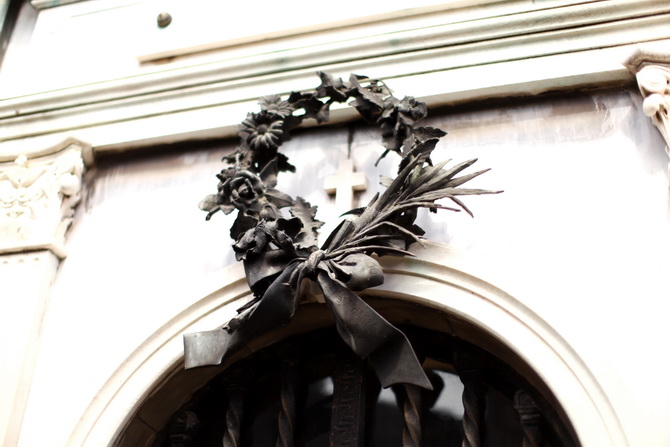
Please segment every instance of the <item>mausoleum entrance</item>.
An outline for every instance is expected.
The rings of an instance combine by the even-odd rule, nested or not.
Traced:
[[[157,447],[196,446],[398,446],[578,446],[571,426],[556,399],[535,372],[513,352],[485,331],[432,308],[385,297],[365,297],[367,301],[408,336],[433,384],[432,392],[408,385],[383,389],[366,363],[355,356],[338,335],[324,306],[318,303],[303,305],[290,325],[250,344],[247,351],[221,366],[177,371],[151,394],[134,417],[156,430],[150,434],[132,430],[122,433],[115,446],[151,445]],[[459,326],[458,336],[445,330],[445,319]]]
[[[532,310],[545,293],[524,294],[524,288],[506,281],[499,264],[482,255],[495,251],[462,227],[458,216],[446,224],[428,214],[420,224],[449,246],[426,243],[427,248],[407,248],[418,258],[378,257],[384,276],[383,285],[366,289],[359,296],[408,337],[432,383],[432,391],[422,391],[405,384],[384,391],[366,365],[342,348],[330,314],[316,296],[304,300],[297,294],[298,312],[289,325],[244,341],[244,348],[225,359],[221,366],[206,366],[184,371],[182,346],[167,345],[183,335],[205,330],[216,333],[250,298],[250,290],[226,291],[234,281],[247,281],[241,276],[223,276],[221,297],[216,292],[196,302],[159,332],[161,343],[150,355],[173,359],[168,369],[160,369],[138,354],[136,371],[164,374],[160,381],[148,382],[153,377],[135,372],[128,380],[144,381],[145,394],[139,399],[129,391],[124,414],[129,415],[112,438],[117,446],[144,445],[162,446],[351,445],[413,446],[418,445],[508,446],[615,445],[618,424],[596,380],[556,329]],[[322,196],[334,192],[337,200],[341,191],[323,184],[336,171],[340,178],[364,172],[374,179],[380,172],[368,173],[365,167],[373,165],[377,155],[366,132],[354,125],[307,135],[289,142],[286,152],[308,176],[289,178],[287,190],[291,196],[301,195],[336,215],[335,207]],[[492,231],[478,232],[511,249],[529,239],[517,222],[499,209],[493,219],[486,220]],[[368,189],[339,181],[340,190],[348,190],[347,202],[350,208],[373,200],[375,182],[368,182]],[[205,325],[198,321],[207,314],[226,308],[225,316]],[[382,162],[374,170],[393,175],[395,168]],[[503,153],[491,144],[487,155],[495,161]],[[493,237],[504,230],[517,237]],[[519,200],[526,195],[509,195]]]

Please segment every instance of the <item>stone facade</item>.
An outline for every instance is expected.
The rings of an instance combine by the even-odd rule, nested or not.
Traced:
[[[251,297],[240,266],[234,262],[227,230],[233,220],[219,216],[206,223],[197,201],[214,190],[222,155],[235,149],[234,128],[261,95],[315,87],[319,68],[345,77],[351,71],[385,79],[398,95],[416,95],[431,105],[429,124],[449,131],[436,153],[457,160],[479,157],[478,166],[493,169],[478,180],[478,187],[506,190],[503,194],[468,201],[476,217],[444,213],[421,216],[429,240],[443,243],[416,250],[417,261],[386,261],[387,281],[375,293],[434,308],[487,330],[525,359],[556,395],[585,446],[664,446],[670,444],[670,395],[664,385],[668,362],[662,353],[667,330],[670,234],[667,156],[667,60],[657,56],[670,45],[669,7],[658,2],[559,2],[441,6],[425,5],[398,18],[392,11],[311,29],[250,33],[244,42],[222,40],[200,46],[178,37],[180,13],[172,10],[173,24],[156,29],[154,7],[147,1],[120,8],[113,0],[92,0],[51,7],[40,1],[22,11],[0,75],[18,94],[5,91],[0,106],[0,272],[4,293],[0,304],[1,372],[0,437],[6,447],[113,445],[120,436],[151,440],[162,415],[135,417],[143,404],[183,367],[183,333],[217,328]],[[337,127],[300,130],[284,148],[299,172],[280,177],[281,190],[319,205],[319,217],[331,224],[337,220],[336,200],[324,190],[324,182],[347,158],[367,179],[367,190],[355,193],[353,201],[365,204],[378,189],[377,175],[392,175],[397,167],[391,157],[372,167],[380,152],[378,137],[343,107],[332,114]],[[134,48],[130,38],[112,46],[95,27],[126,18],[142,47]],[[32,79],[21,80],[25,62],[15,57],[20,50],[52,57],[30,59]],[[110,52],[86,68],[89,41]],[[61,70],[48,80],[43,74],[53,66],[68,66],[74,77]]]

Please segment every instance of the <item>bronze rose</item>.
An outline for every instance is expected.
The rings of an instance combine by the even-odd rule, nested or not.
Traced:
[[[258,212],[260,208],[259,200],[265,195],[265,187],[260,177],[246,170],[238,170],[234,168],[229,168],[222,172],[219,178],[221,181],[218,186],[220,202],[226,204],[230,204],[233,208],[228,211],[224,209],[224,213],[229,214],[234,208],[245,212]]]
[[[218,193],[208,195],[200,202],[199,207],[203,210],[208,212],[207,221],[214,214],[219,211],[229,214],[236,209],[241,211],[236,221],[235,229],[231,230],[235,240],[240,233],[256,225],[259,220],[274,220],[281,216],[279,208],[293,205],[294,201],[291,197],[273,188],[276,183],[276,162],[271,163],[258,175],[248,170],[230,167],[221,171],[217,176],[219,180]]]
[[[219,193],[206,196],[200,203],[199,206],[202,210],[208,211],[207,220],[216,212],[221,211],[225,214],[229,214],[236,209],[241,211],[246,214],[258,214],[263,207],[264,197],[266,188],[259,176],[246,170],[241,170],[231,167],[221,171],[217,176],[220,181],[217,188]]]

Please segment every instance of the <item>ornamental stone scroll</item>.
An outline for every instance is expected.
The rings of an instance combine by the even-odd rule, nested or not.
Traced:
[[[85,165],[84,160],[91,160],[91,147],[85,143],[73,139],[69,139],[31,159],[22,154],[17,156],[13,161],[0,163],[0,254],[15,253],[45,249],[53,252],[58,258],[63,259],[66,254],[64,248],[65,234],[71,223],[75,207],[80,201],[82,181]]]
[[[643,50],[638,50],[624,62],[626,67],[635,74],[640,91],[644,99],[643,104],[644,114],[649,117],[660,132],[666,143],[665,151],[670,157],[670,53],[658,52]],[[668,170],[670,180],[670,162]]]

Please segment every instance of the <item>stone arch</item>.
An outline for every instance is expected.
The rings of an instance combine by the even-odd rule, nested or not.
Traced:
[[[535,384],[549,391],[555,398],[573,427],[581,445],[591,445],[624,447],[628,444],[617,416],[600,385],[587,366],[556,330],[514,296],[473,274],[477,269],[472,267],[464,256],[443,245],[430,243],[426,249],[416,248],[417,258],[383,257],[381,261],[385,274],[385,284],[365,292],[371,298],[389,298],[440,311],[443,323],[456,335],[484,346],[494,340],[490,348],[497,351],[496,355],[506,355],[498,346],[503,346],[511,356],[521,359],[542,383]],[[109,379],[83,414],[69,441],[68,446],[94,446],[113,445],[135,413],[155,390],[159,388],[183,368],[182,334],[216,328],[235,315],[235,309],[252,297],[241,265],[234,265],[222,272],[221,280],[226,286],[215,288],[172,319],[137,348]],[[202,383],[214,375],[213,368],[202,372]],[[490,336],[482,340],[476,333],[484,333]],[[141,426],[131,429],[141,431]]]

